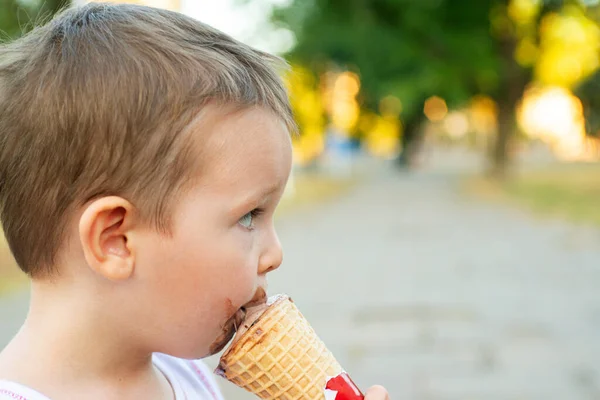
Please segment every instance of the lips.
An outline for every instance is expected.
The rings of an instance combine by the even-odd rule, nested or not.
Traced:
[[[266,289],[262,287],[259,287],[256,291],[254,296],[253,296],[252,300],[244,305],[244,308],[252,307],[261,304],[266,303],[267,300]]]

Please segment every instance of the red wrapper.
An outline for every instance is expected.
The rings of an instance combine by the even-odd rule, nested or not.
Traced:
[[[326,385],[326,389],[336,392],[335,400],[363,400],[364,396],[357,386],[350,378],[347,373],[344,372],[339,375],[328,380]]]

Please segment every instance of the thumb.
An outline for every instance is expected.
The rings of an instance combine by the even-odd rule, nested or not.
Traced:
[[[377,385],[375,385],[368,389],[365,396],[365,400],[390,400],[389,395],[387,391],[384,387]]]

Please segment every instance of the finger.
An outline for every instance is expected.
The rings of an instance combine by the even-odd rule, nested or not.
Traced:
[[[379,385],[375,385],[368,389],[365,396],[365,400],[390,400],[389,395],[386,389],[383,387]]]

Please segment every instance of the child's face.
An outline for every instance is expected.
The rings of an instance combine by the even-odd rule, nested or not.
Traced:
[[[148,339],[157,351],[188,358],[204,356],[218,352],[233,335],[233,316],[246,304],[263,296],[266,288],[265,274],[278,267],[282,260],[282,251],[273,223],[273,213],[283,193],[291,168],[291,142],[285,125],[269,111],[258,108],[240,111],[226,115],[214,109],[203,114],[199,121],[202,131],[192,129],[192,134],[196,136],[197,153],[203,160],[198,176],[198,184],[177,203],[173,213],[171,238],[149,231],[138,237],[138,252],[135,256],[138,276],[142,283],[140,301],[145,302],[140,308],[145,315],[140,315],[140,322],[148,324]]]

